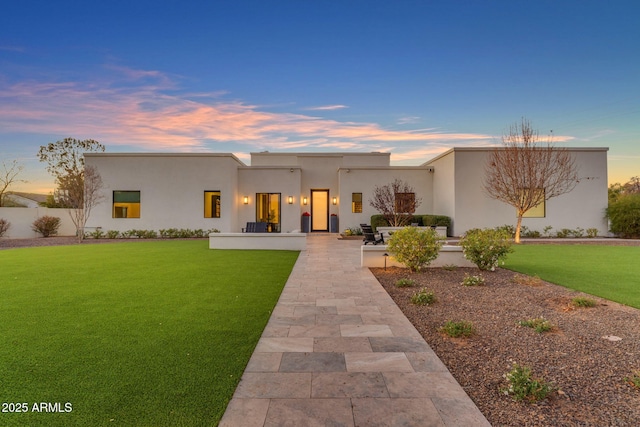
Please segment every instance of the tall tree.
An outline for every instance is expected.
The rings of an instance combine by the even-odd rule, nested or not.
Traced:
[[[23,171],[24,167],[19,164],[17,160],[14,160],[8,164],[4,161],[2,161],[2,169],[0,172],[0,207],[5,206],[5,198],[9,189],[14,183],[19,182],[27,182],[17,178],[19,174]]]
[[[577,168],[573,156],[564,148],[556,147],[551,136],[544,138],[540,137],[538,131],[534,130],[529,120],[522,118],[520,122],[511,125],[502,138],[502,146],[492,151],[485,166],[485,175],[483,186],[487,194],[491,197],[513,206],[516,210],[517,222],[516,227],[515,242],[520,244],[520,235],[523,215],[549,199],[567,193],[574,189],[578,182]]]
[[[38,154],[40,161],[48,164],[47,169],[55,178],[57,187],[55,194],[56,204],[69,208],[69,213],[76,228],[76,232],[79,242],[84,238],[84,228],[92,208],[103,199],[101,192],[102,180],[97,170],[92,167],[84,167],[84,152],[104,152],[106,147],[94,140],[79,140],[71,138],[66,139],[40,147]]]
[[[401,226],[408,225],[411,219],[411,216],[421,204],[421,198],[416,198],[414,188],[406,182],[396,178],[391,184],[374,187],[373,198],[369,200],[369,204],[379,212],[380,212],[387,221],[390,226]]]

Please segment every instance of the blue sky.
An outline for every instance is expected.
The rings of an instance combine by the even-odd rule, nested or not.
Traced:
[[[609,147],[609,182],[623,182],[640,173],[640,5],[635,1],[391,1],[366,0],[228,1],[41,1],[23,0],[4,3],[0,21],[0,160],[17,160],[26,167],[20,177],[29,181],[12,189],[50,192],[54,182],[36,156],[39,146],[68,137],[99,140],[111,152],[232,152],[248,163],[248,153],[258,151],[390,151],[394,165],[420,164],[451,147],[494,145],[507,127],[524,116],[545,136],[551,131],[561,146]]]

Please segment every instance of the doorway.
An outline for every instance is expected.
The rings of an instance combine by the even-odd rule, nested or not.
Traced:
[[[329,190],[315,190],[311,189],[311,232],[329,232]]]

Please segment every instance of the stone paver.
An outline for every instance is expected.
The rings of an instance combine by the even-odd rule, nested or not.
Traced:
[[[336,235],[310,235],[307,239],[307,249],[301,252],[278,302],[220,424],[225,427],[268,426],[490,426],[485,418],[428,345],[407,319],[368,269],[360,267],[360,241],[338,241]]]

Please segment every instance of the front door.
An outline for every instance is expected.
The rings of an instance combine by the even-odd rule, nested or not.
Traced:
[[[320,231],[329,232],[329,190],[311,190],[311,232]]]

